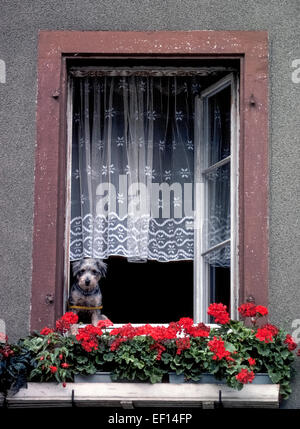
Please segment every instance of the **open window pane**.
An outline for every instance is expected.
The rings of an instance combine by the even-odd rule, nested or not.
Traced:
[[[207,186],[207,204],[206,241],[206,250],[208,250],[214,246],[226,240],[230,239],[231,230],[230,221],[230,162],[206,174],[205,173],[205,178]],[[229,263],[224,260],[225,265]],[[230,254],[229,256],[229,262],[230,260]]]
[[[204,167],[208,167],[222,160],[230,155],[230,123],[231,101],[231,87],[228,86],[213,95],[208,97],[207,102],[207,137],[205,147],[205,153],[206,162]]]
[[[236,194],[234,188],[236,181],[232,179],[236,173],[232,168],[236,166],[236,153],[234,135],[236,116],[234,80],[233,75],[228,75],[203,91],[196,105],[201,125],[199,129],[199,146],[196,152],[200,172],[196,178],[199,188],[200,200],[197,207],[196,220],[197,228],[201,233],[195,233],[196,247],[196,254],[200,256],[195,261],[196,265],[195,274],[200,285],[200,291],[198,301],[201,307],[199,311],[199,320],[207,320],[206,307],[213,302],[223,302],[230,311],[234,291],[235,279],[232,275],[232,257],[235,257],[235,245],[231,246],[234,231],[232,229],[232,210],[235,215],[236,206],[234,200]]]

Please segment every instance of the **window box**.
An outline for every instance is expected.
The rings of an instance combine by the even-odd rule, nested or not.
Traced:
[[[227,384],[225,379],[218,380],[213,374],[203,373],[199,381],[186,380],[184,374],[177,375],[176,373],[170,372],[168,375],[168,379],[169,383],[174,384],[186,383],[207,384]],[[110,383],[114,382],[111,378],[110,372],[98,372],[92,375],[86,375],[86,376],[79,374],[74,376],[74,383]],[[264,373],[257,373],[251,384],[273,384],[268,374]],[[118,382],[129,382],[126,380],[122,381],[118,380]],[[133,382],[141,382],[139,379]]]
[[[226,384],[226,380],[225,379],[221,379],[221,380],[215,378],[212,374],[205,373],[204,372],[199,381],[192,381],[186,380],[183,374],[178,375],[175,373],[169,373],[169,383],[177,384],[179,383],[183,383],[216,384],[222,384],[222,385]],[[254,381],[253,379],[252,384],[273,384],[268,374],[264,373],[257,373],[255,376]]]
[[[119,405],[128,407],[139,406],[204,406],[213,405],[217,398],[229,406],[254,406],[259,402],[261,406],[278,406],[280,394],[285,400],[291,391],[290,386],[295,349],[297,345],[289,334],[271,324],[256,329],[258,318],[263,317],[269,312],[266,308],[247,303],[240,306],[238,310],[245,319],[251,317],[253,327],[247,327],[241,322],[231,320],[223,304],[212,304],[207,311],[219,325],[213,329],[203,324],[194,325],[192,319],[184,318],[165,327],[142,326],[138,328],[128,325],[108,331],[112,323],[108,320],[99,321],[98,326],[88,325],[79,329],[76,336],[70,334],[70,328],[79,318],[73,313],[67,313],[56,322],[56,330],[46,327],[41,331],[21,340],[17,346],[3,345],[1,353],[4,359],[5,368],[8,372],[14,367],[15,359],[25,362],[29,359],[27,368],[24,364],[23,380],[30,381],[26,389],[21,389],[16,395],[8,394],[9,406],[68,406],[76,400],[81,405],[88,404],[98,406]],[[15,374],[11,382],[12,388],[19,380],[19,374]],[[183,377],[173,377],[172,371],[183,373]],[[272,382],[263,373],[265,369]],[[14,392],[8,387],[2,391]],[[184,382],[188,379],[201,380]],[[109,374],[113,374],[113,383]],[[104,375],[104,381],[98,381]],[[79,373],[79,378],[72,379]],[[169,384],[166,379],[169,374]]]
[[[51,383],[28,383],[27,389],[21,389],[16,395],[7,398],[7,404],[9,408],[57,407],[87,406],[104,407],[111,406],[127,408],[144,407],[193,407],[212,408],[221,402],[223,407],[264,408],[279,408],[279,385],[247,385],[240,391],[225,386],[214,384],[198,384],[194,383],[188,384],[182,383],[178,384],[160,383],[155,384],[145,383],[68,383],[64,389],[61,384]]]
[[[109,372],[96,372],[95,374],[89,375],[75,374],[74,377],[74,382],[77,383],[115,383],[115,382],[111,377],[111,373]],[[118,380],[117,383],[127,383],[130,381],[126,380]],[[132,383],[142,383],[142,381],[140,380],[133,380]]]
[[[110,372],[98,372],[92,375],[84,375],[78,374],[74,376],[74,382],[77,383],[108,383],[112,382]]]

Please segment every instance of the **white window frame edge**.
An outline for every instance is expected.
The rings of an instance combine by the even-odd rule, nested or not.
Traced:
[[[231,89],[231,101],[230,160],[230,189],[231,231],[230,242],[231,246],[230,289],[230,315],[232,319],[237,319],[238,289],[239,280],[238,275],[238,235],[239,231],[238,226],[238,171],[239,113],[238,80],[237,75],[231,73],[204,90],[195,100],[195,110],[198,114],[199,120],[195,122],[195,160],[194,170],[195,172],[195,199],[195,218],[194,222],[195,228],[194,253],[194,319],[195,323],[203,322],[207,324],[208,320],[207,310],[208,304],[208,275],[207,264],[204,260],[203,222],[206,217],[206,187],[202,177],[201,166],[202,161],[201,156],[201,147],[206,137],[207,128],[204,116],[204,103],[208,96],[212,96],[226,87],[230,85]]]

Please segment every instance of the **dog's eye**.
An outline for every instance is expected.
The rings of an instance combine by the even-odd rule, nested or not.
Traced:
[[[92,272],[95,276],[97,273],[97,271],[96,270],[92,270]]]
[[[85,270],[80,270],[79,273],[80,275],[84,274]]]

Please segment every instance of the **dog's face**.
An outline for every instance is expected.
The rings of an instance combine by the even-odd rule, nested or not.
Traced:
[[[106,273],[107,265],[101,260],[88,258],[78,261],[73,262],[72,267],[74,276],[77,280],[79,287],[85,290],[89,291],[94,289],[97,285],[102,277],[104,277]]]

